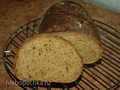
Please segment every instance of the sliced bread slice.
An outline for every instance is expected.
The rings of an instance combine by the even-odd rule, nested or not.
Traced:
[[[92,35],[87,35],[83,33],[77,32],[72,32],[66,31],[68,32],[54,32],[50,34],[55,35],[62,37],[67,40],[70,41],[77,50],[80,55],[81,55],[83,59],[83,63],[85,64],[89,64],[93,63],[97,61],[102,57],[103,49],[102,49],[100,41],[96,38],[91,36]]]
[[[19,50],[16,57],[16,68],[15,66],[16,76],[19,78],[25,80],[47,80],[51,82],[71,82],[77,79],[81,74],[83,68],[82,59],[75,48],[72,46],[70,42],[60,37],[54,36],[49,35],[51,34],[41,34],[39,35],[34,37],[26,41],[23,45]]]

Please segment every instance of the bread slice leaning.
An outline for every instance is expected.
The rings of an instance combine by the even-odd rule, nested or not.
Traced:
[[[51,82],[71,82],[77,79],[81,74],[83,68],[82,59],[78,53],[75,49],[70,42],[60,37],[56,36],[52,36],[49,34],[40,34],[26,41],[23,45],[19,50],[16,57],[16,65],[15,67],[16,75],[19,79],[26,80],[47,80]]]
[[[83,34],[85,33],[76,32],[72,32],[66,31],[68,32],[54,32],[50,34],[55,35],[62,37],[67,40],[70,41],[77,50],[80,55],[81,55],[83,59],[83,63],[85,64],[89,64],[97,62],[102,56],[103,50],[101,46],[101,45],[100,41],[96,38],[89,35]]]

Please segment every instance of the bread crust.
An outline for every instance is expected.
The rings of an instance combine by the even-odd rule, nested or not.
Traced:
[[[82,28],[80,26],[79,28],[78,22],[80,23],[84,22],[85,19],[88,20],[91,18],[89,17],[87,12],[86,11],[82,6],[78,4],[73,1],[74,2],[70,1],[62,1],[60,2],[59,2],[51,6],[46,12],[44,16],[44,18],[40,26],[40,31],[43,32],[53,32],[54,30],[54,32],[58,31],[56,32],[61,31],[69,31],[67,30],[72,31],[72,30],[74,31]]]

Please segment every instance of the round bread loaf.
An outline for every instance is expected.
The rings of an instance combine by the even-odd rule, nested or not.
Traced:
[[[71,82],[75,80],[79,77],[81,73],[83,68],[82,59],[78,53],[75,49],[70,42],[60,37],[54,36],[52,36],[48,34],[41,34],[28,40],[26,40],[26,41],[23,45],[19,50],[16,57],[16,65],[15,67],[16,75],[19,79],[26,80],[46,80],[52,82]]]
[[[93,21],[85,9],[80,5],[74,2],[64,1],[65,2],[60,2],[55,4],[49,8],[45,14],[45,15],[41,24],[40,25],[39,31],[42,32],[56,33],[55,35],[61,36],[65,39],[71,42],[78,51],[81,56],[82,56],[84,61],[82,62],[85,64],[89,64],[93,63],[97,61],[101,58],[103,50],[100,43],[100,40],[97,28],[94,24]],[[69,33],[69,32],[73,32],[74,33]]]

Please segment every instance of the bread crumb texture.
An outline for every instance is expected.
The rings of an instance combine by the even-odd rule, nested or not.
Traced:
[[[102,49],[100,41],[95,37],[89,36],[85,34],[78,32],[71,32],[67,31],[69,32],[61,32],[53,33],[53,35],[56,35],[62,37],[67,40],[70,41],[77,50],[80,55],[81,55],[83,59],[83,63],[86,64],[91,64],[96,62],[102,57],[103,49]]]
[[[47,80],[51,82],[70,82],[76,80],[80,75],[82,71],[83,66],[81,57],[80,56],[75,49],[70,43],[63,39],[59,37],[52,36],[45,34],[47,35],[41,35],[34,37],[31,39],[25,42],[21,48],[19,50],[17,54],[16,61],[16,66],[15,68],[16,74],[19,79],[26,80]]]

